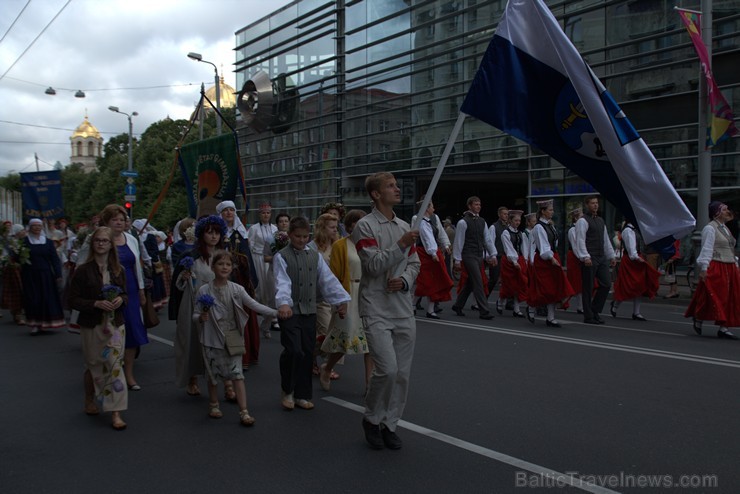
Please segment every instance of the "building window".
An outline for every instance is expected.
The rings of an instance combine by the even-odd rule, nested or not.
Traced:
[[[386,132],[389,130],[390,126],[390,125],[389,121],[385,120],[380,120],[379,123],[379,131],[382,132]]]

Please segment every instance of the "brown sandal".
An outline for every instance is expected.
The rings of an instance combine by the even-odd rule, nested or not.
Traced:
[[[118,431],[126,429],[127,425],[121,418],[119,412],[113,412],[112,418],[112,422],[111,424],[113,428],[114,429]]]
[[[209,417],[216,419],[219,419],[223,417],[223,415],[219,407],[219,403],[217,402],[213,402],[215,403],[209,403]]]
[[[97,405],[92,398],[85,400],[84,409],[85,414],[92,416],[95,415],[99,415],[100,411]]]
[[[197,378],[191,378],[191,379],[186,389],[186,393],[191,396],[198,396],[201,394],[197,382]]]
[[[236,402],[236,394],[234,390],[233,384],[226,384],[225,387],[224,396],[226,400],[232,402]]]
[[[246,409],[239,411],[241,425],[246,426],[250,426],[254,425],[255,421],[255,420],[249,413],[247,409]]]

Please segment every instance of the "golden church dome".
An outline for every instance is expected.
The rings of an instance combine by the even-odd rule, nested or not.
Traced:
[[[220,104],[221,108],[232,108],[236,107],[236,92],[234,88],[224,82],[223,76],[221,76],[219,85],[220,93]],[[205,96],[216,106],[216,87],[213,85],[205,91]]]
[[[72,135],[70,139],[79,138],[77,137],[85,138],[92,137],[97,139],[101,139],[101,135],[97,128],[89,122],[87,115],[85,115],[84,121],[76,128]]]

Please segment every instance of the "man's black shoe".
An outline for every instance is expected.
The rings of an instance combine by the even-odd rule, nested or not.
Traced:
[[[381,430],[379,426],[372,424],[363,418],[362,424],[365,433],[365,437],[368,444],[370,448],[378,450],[384,448],[385,437],[381,435]]]
[[[457,316],[461,316],[464,317],[465,315],[462,309],[453,305],[452,308],[453,312],[455,312]]]
[[[390,449],[395,450],[401,449],[403,443],[399,436],[395,432],[390,430],[383,425],[380,428],[383,443],[386,447]]]
[[[487,314],[480,314],[479,318],[482,319],[486,320],[490,320],[494,318],[494,315],[490,313],[485,313]]]
[[[598,319],[593,318],[588,318],[584,319],[584,321],[585,324],[590,324],[597,325],[601,323],[597,320]]]

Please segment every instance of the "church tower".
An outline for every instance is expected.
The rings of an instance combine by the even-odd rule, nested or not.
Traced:
[[[103,140],[98,129],[89,122],[88,117],[86,112],[84,120],[75,130],[70,138],[71,144],[71,150],[70,163],[81,163],[84,171],[89,172],[96,169],[96,158],[101,157],[102,155]]]

